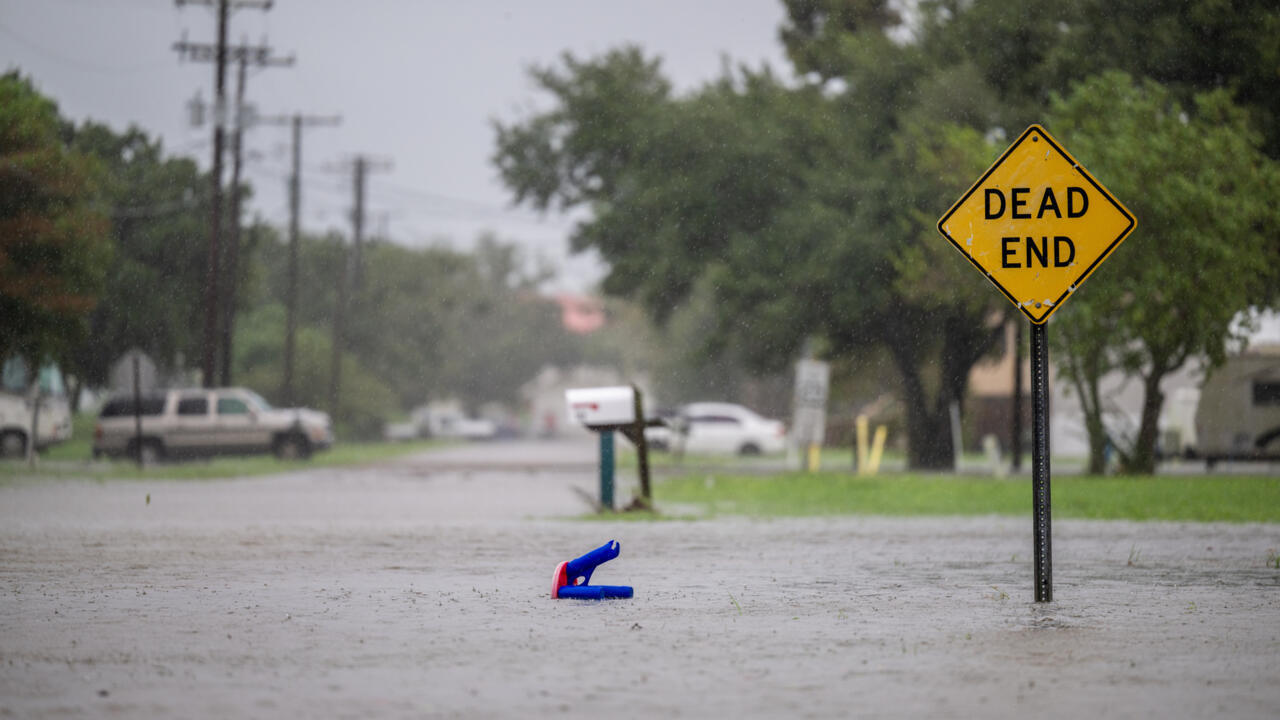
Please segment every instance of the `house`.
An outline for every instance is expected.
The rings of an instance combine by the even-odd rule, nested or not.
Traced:
[[[605,325],[606,319],[603,303],[597,298],[586,296],[564,293],[553,296],[555,301],[561,309],[562,324],[567,331],[576,334],[585,335],[600,329]]]
[[[1018,319],[1007,324],[1003,344],[1007,351],[994,358],[975,365],[970,374],[965,439],[966,450],[978,450],[985,435],[994,435],[1003,449],[1011,448],[1014,372],[1013,349]],[[1206,379],[1204,369],[1198,362],[1191,362],[1165,378],[1160,385],[1165,398],[1159,422],[1161,450],[1172,455],[1197,446],[1200,434],[1209,428],[1197,429],[1196,417]],[[1051,352],[1050,363],[1050,434],[1051,454],[1056,457],[1087,457],[1089,448],[1082,407],[1070,383],[1059,375]],[[1143,390],[1138,379],[1113,371],[1100,381],[1104,420],[1110,432],[1121,437],[1133,437],[1139,426]],[[1245,354],[1270,352],[1261,348],[1280,344],[1280,313],[1265,313],[1259,316],[1260,327],[1250,338]],[[1024,354],[1021,366],[1023,397],[1023,451],[1030,452],[1030,359]]]

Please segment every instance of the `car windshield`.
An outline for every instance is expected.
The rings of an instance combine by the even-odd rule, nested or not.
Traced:
[[[270,403],[258,394],[250,390],[246,390],[245,393],[250,401],[250,403],[256,407],[256,409],[263,411],[268,411],[273,409]]]

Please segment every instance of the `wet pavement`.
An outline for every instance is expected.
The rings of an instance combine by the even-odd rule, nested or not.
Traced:
[[[1028,518],[848,518],[640,522],[578,519],[595,487],[593,444],[464,446],[364,469],[314,469],[279,476],[217,481],[17,481],[0,487],[0,717],[89,717],[758,717],[1280,717],[1280,525],[1251,525],[1059,521],[1054,524],[1055,603],[1031,603],[1031,522]],[[549,599],[554,565],[613,538],[622,542],[622,556],[598,569],[594,582],[635,586],[634,600],[600,602]]]

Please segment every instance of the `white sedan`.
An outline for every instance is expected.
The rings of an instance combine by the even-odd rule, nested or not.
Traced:
[[[728,454],[751,455],[782,453],[785,449],[786,436],[784,424],[777,420],[763,418],[751,410],[738,404],[714,402],[698,402],[681,407],[673,439],[678,448],[682,443],[684,452],[692,454]]]

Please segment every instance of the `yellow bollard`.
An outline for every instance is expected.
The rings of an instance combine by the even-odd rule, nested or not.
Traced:
[[[868,474],[875,475],[878,471],[887,434],[887,428],[883,425],[879,425],[875,432],[870,455],[868,462]]]
[[[868,429],[868,418],[864,415],[859,415],[856,419],[856,448],[857,470],[858,474],[862,475],[867,473],[867,451]]]
[[[808,472],[815,472],[819,471],[821,462],[820,457],[820,446],[816,444],[810,444],[808,447]]]

